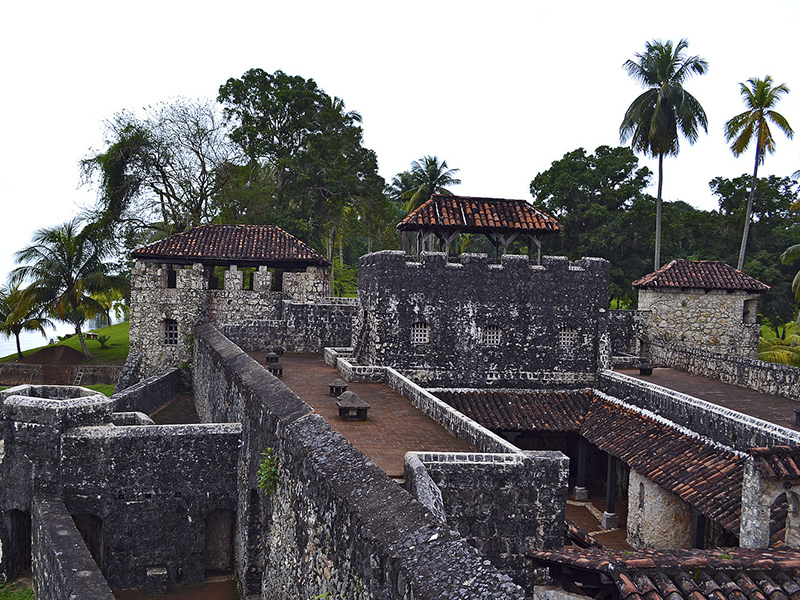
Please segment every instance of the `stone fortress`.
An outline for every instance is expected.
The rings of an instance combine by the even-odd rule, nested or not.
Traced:
[[[604,598],[708,597],[795,598],[799,532],[800,434],[612,370],[643,359],[796,400],[800,370],[754,361],[752,337],[758,297],[766,287],[722,263],[676,261],[635,282],[643,297],[639,311],[608,311],[608,264],[605,260],[505,255],[498,263],[484,256],[382,251],[360,258],[358,300],[331,298],[326,263],[314,250],[276,228],[208,225],[137,250],[132,279],[131,352],[116,394],[108,400],[83,390],[24,386],[2,392],[2,573],[9,579],[32,563],[38,598],[111,598],[111,590],[142,586],[153,591],[202,580],[207,570],[231,570],[246,598],[515,598],[585,596]],[[264,351],[276,346],[291,352],[320,352],[346,381],[378,381],[395,390],[474,449],[469,453],[409,452],[400,486],[245,351]],[[598,491],[606,497],[605,528],[617,527],[617,499],[627,507],[628,552],[608,551],[565,524],[566,503]],[[147,415],[189,385],[201,425],[155,425]],[[464,211],[456,229],[511,238],[514,229],[502,212],[475,224]],[[257,481],[267,448],[273,449],[276,491],[265,495]],[[501,205],[466,199],[479,219]],[[519,218],[532,241],[544,222]],[[425,236],[453,239],[427,222]]]

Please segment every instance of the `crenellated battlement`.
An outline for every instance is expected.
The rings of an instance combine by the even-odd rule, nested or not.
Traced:
[[[478,387],[528,385],[531,380],[545,380],[567,385],[586,385],[606,359],[609,263],[603,259],[587,258],[572,262],[564,257],[543,257],[541,265],[532,263],[527,256],[505,255],[499,264],[491,262],[485,254],[465,254],[455,262],[442,253],[423,253],[415,258],[402,252],[385,251],[361,257],[359,275],[359,316],[354,333],[355,354],[359,364],[395,367],[422,384],[433,385],[447,381]]]

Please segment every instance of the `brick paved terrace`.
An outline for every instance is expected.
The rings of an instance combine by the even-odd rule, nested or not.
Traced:
[[[348,383],[348,389],[370,405],[367,421],[344,421],[339,418],[336,398],[330,395],[329,382],[341,378],[337,371],[328,365],[321,354],[286,354],[279,360],[284,367],[283,382],[325,419],[354,446],[360,450],[391,477],[402,479],[405,453],[411,451],[448,452],[471,452],[471,448],[387,386],[379,383]],[[248,354],[261,364],[265,364],[265,352],[252,352]]]

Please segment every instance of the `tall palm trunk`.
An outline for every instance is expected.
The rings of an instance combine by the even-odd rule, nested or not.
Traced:
[[[659,162],[658,166],[659,174],[656,205],[656,227],[655,242],[654,265],[654,270],[658,270],[661,265],[661,223],[662,201],[663,169],[663,154],[659,154]]]
[[[24,357],[22,352],[21,349],[20,339],[19,334],[20,336],[20,331],[14,331],[14,333],[16,340],[16,344],[18,355],[18,359],[22,361]]]
[[[752,211],[755,191],[757,183],[757,173],[760,160],[760,149],[757,143],[756,148],[756,157],[754,170],[752,178],[748,200],[745,220],[742,239],[737,266],[738,271],[742,271],[743,267],[752,215]]]

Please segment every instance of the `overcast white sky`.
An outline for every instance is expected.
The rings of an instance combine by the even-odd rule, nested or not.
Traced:
[[[381,173],[387,180],[425,154],[437,155],[459,170],[463,184],[453,191],[465,195],[530,199],[529,181],[569,150],[619,144],[618,130],[624,111],[641,90],[620,67],[651,39],[689,39],[689,52],[709,60],[710,72],[687,81],[686,88],[700,100],[709,118],[709,131],[694,147],[683,142],[680,157],[665,160],[664,198],[683,200],[705,209],[717,208],[707,184],[715,176],[733,177],[752,171],[754,154],[734,159],[723,139],[723,122],[744,109],[737,82],[769,74],[794,89],[777,108],[800,131],[800,73],[797,38],[800,4],[795,0],[707,2],[700,0],[667,2],[443,2],[434,0],[395,2],[197,2],[168,1],[106,2],[15,2],[4,5],[0,38],[0,113],[4,118],[0,148],[0,280],[13,266],[13,253],[30,242],[34,230],[68,221],[81,206],[94,202],[94,190],[79,187],[78,161],[92,148],[103,148],[103,120],[124,109],[136,109],[178,96],[215,97],[220,84],[255,67],[313,78],[327,93],[344,98],[347,108],[362,113],[366,145],[377,152]],[[793,142],[777,134],[778,153],[769,157],[759,174],[787,176],[800,168],[800,134]]]

